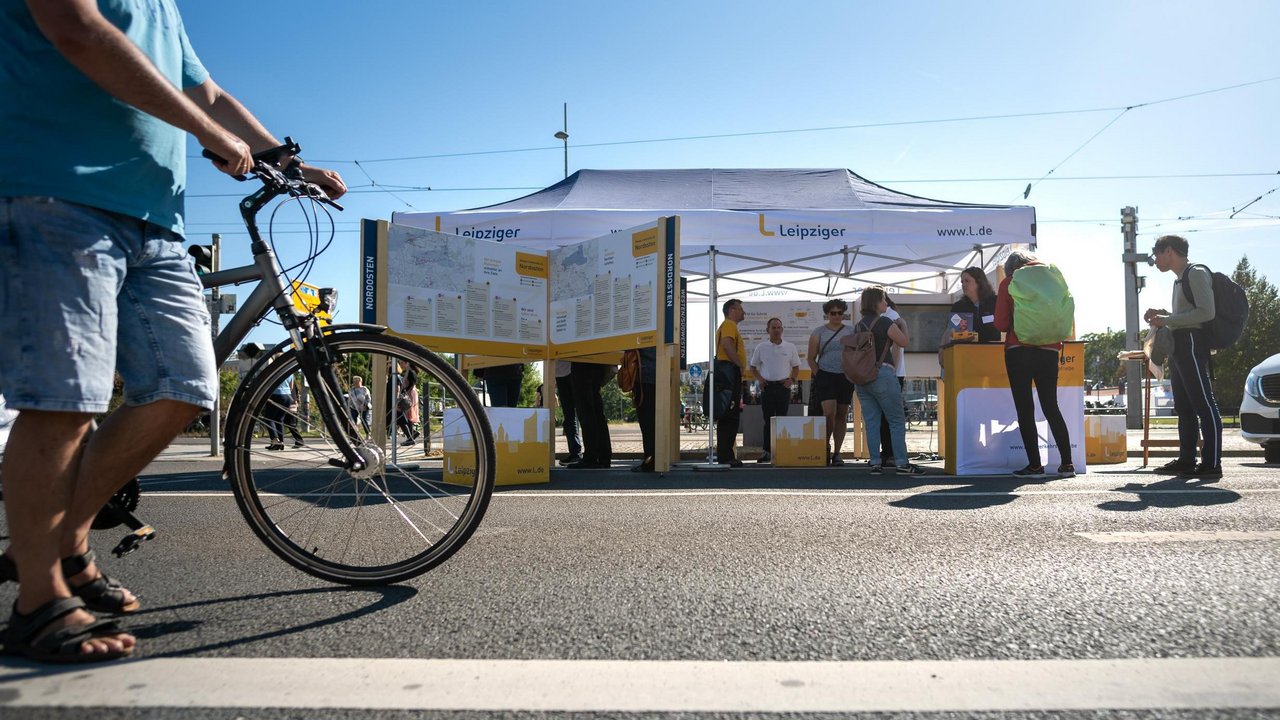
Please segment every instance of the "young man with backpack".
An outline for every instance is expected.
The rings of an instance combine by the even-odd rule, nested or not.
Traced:
[[[1179,236],[1167,235],[1156,239],[1151,255],[1161,272],[1173,272],[1177,277],[1173,291],[1172,312],[1164,309],[1148,309],[1143,317],[1153,328],[1168,327],[1173,331],[1173,351],[1169,358],[1171,386],[1178,420],[1179,454],[1176,459],[1156,469],[1156,473],[1176,475],[1185,478],[1212,480],[1221,478],[1222,421],[1211,384],[1210,372],[1211,326],[1217,314],[1214,274],[1206,267],[1188,262],[1188,241]],[[1197,442],[1203,440],[1200,462],[1196,462]]]

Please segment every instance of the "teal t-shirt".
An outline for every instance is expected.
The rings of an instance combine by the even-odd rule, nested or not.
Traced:
[[[0,196],[48,196],[133,216],[182,234],[183,206],[186,183],[186,132],[113,98],[65,59],[36,26],[24,0],[0,0]],[[188,88],[202,84],[210,77],[192,48],[173,0],[98,0],[101,14],[133,41],[175,87]]]

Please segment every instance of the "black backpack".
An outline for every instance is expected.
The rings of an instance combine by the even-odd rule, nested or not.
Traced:
[[[1184,272],[1181,281],[1185,298],[1194,305],[1198,305],[1186,280],[1187,273],[1194,267],[1200,267],[1211,273],[1215,312],[1215,317],[1205,324],[1204,328],[1211,350],[1220,350],[1228,348],[1238,341],[1248,320],[1249,308],[1247,296],[1244,289],[1223,273],[1213,271],[1203,264],[1188,265]]]

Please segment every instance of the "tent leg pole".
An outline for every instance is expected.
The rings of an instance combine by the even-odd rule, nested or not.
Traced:
[[[715,455],[716,424],[714,415],[715,395],[715,359],[718,352],[715,341],[717,329],[715,315],[717,298],[715,261],[716,247],[711,245],[708,252],[709,267],[708,271],[709,289],[710,341],[710,357],[707,384],[707,400],[704,412],[708,419],[708,442],[707,463],[693,465],[694,471],[719,471],[728,469],[728,465],[719,463]]]

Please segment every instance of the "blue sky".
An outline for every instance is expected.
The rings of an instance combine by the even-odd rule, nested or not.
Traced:
[[[1032,204],[1037,208],[1039,253],[1062,267],[1074,289],[1081,332],[1124,328],[1119,208],[1138,206],[1142,249],[1163,233],[1184,233],[1192,244],[1192,258],[1229,272],[1243,254],[1274,282],[1280,281],[1280,253],[1272,249],[1280,212],[1279,184],[1280,54],[1273,35],[1280,22],[1280,2],[896,2],[652,2],[633,5],[593,2],[195,2],[179,0],[191,40],[213,76],[278,135],[293,135],[316,165],[326,160],[354,189],[337,221],[338,237],[311,277],[313,284],[338,286],[349,308],[355,300],[358,218],[387,218],[397,209],[450,210],[501,202],[562,179],[562,103],[569,103],[569,172],[582,168],[844,167],[897,190],[952,201]],[[193,160],[187,213],[192,241],[222,231],[225,265],[249,261],[235,209],[236,184]],[[910,123],[884,127],[581,147],[585,144],[872,124]],[[286,258],[301,259],[300,216],[280,217],[276,243]],[[1141,305],[1167,306],[1173,279],[1150,267]],[[1086,112],[955,122],[922,121],[1082,110]],[[1022,188],[1053,171],[1023,202]],[[485,153],[387,162],[385,158]],[[1265,197],[1231,220],[1228,214],[1260,196]],[[253,336],[266,341],[280,334],[274,327]],[[431,187],[433,191],[381,190],[396,186]]]

